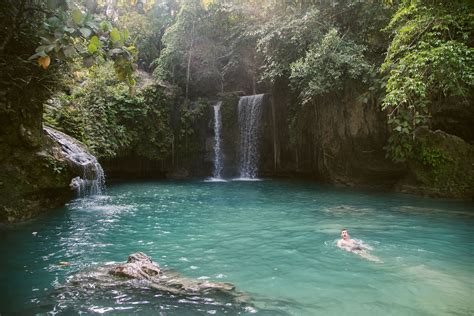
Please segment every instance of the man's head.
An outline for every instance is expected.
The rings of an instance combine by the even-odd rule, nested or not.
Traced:
[[[347,240],[350,238],[349,235],[348,230],[344,228],[344,229],[341,230],[341,235],[342,239]]]

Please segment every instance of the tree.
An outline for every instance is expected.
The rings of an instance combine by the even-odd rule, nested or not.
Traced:
[[[185,98],[188,99],[189,95],[189,89],[192,73],[192,62],[194,57],[196,44],[199,40],[200,35],[198,29],[200,25],[204,9],[200,0],[190,0],[181,6],[181,7],[174,24],[168,28],[163,36],[163,42],[165,47],[157,62],[157,67],[155,70],[156,77],[163,80],[169,80],[176,84],[181,79],[179,74],[180,70],[185,73],[184,83],[185,89]]]
[[[334,28],[324,35],[321,41],[310,46],[303,58],[291,63],[291,74],[290,78],[292,86],[298,89],[303,104],[310,102],[317,96],[319,96],[342,89],[345,81],[352,79],[365,78],[371,67],[364,58],[364,54],[365,47],[357,44],[349,40],[345,40]]]
[[[68,62],[82,57],[84,65],[88,67],[102,60],[109,59],[113,61],[117,77],[128,84],[131,90],[136,83],[133,77],[135,57],[137,53],[135,46],[131,45],[128,29],[121,31],[106,20],[100,20],[96,15],[84,10],[88,8],[80,2],[69,4],[65,1],[48,1],[52,13],[47,19],[41,32],[41,45],[37,47],[35,54],[29,58],[36,59],[38,63],[43,69],[47,69],[54,58]],[[59,2],[63,5],[55,9]]]
[[[404,0],[386,28],[391,34],[392,40],[385,61],[380,70],[387,75],[386,95],[383,101],[382,108],[387,111],[392,133],[389,140],[388,153],[395,161],[404,161],[412,156],[417,127],[429,124],[433,106],[440,105],[450,97],[455,97],[460,102],[468,106],[472,99],[472,88],[474,84],[474,50],[472,46],[472,33],[474,22],[472,18],[472,4],[468,1],[450,1]]]

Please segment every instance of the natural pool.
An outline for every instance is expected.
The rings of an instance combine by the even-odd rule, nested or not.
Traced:
[[[109,187],[107,195],[73,201],[64,208],[29,222],[0,228],[0,314],[5,315],[13,313],[29,314],[53,312],[63,314],[86,313],[183,315],[224,314],[228,315],[252,313],[267,315],[468,315],[474,314],[474,248],[472,238],[474,231],[474,209],[472,204],[411,197],[401,195],[325,187],[305,182],[266,180],[266,181],[213,183],[196,181],[129,183]],[[188,277],[230,282],[252,297],[252,308],[239,308],[164,296],[145,288],[134,290],[117,289],[107,292],[92,292],[82,297],[72,293],[65,295],[54,290],[66,277],[91,266],[113,261],[124,261],[129,253],[142,250],[162,266],[172,267]],[[335,247],[341,227],[348,228],[353,237],[363,240],[384,263],[378,265]],[[59,266],[60,261],[70,262],[71,266]]]

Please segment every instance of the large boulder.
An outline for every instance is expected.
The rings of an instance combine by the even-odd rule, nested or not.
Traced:
[[[26,146],[22,141],[15,146],[6,142],[0,144],[0,167],[2,171],[0,175],[0,222],[13,222],[30,219],[49,209],[59,207],[74,197],[75,189],[83,188],[87,181],[83,181],[86,177],[89,180],[96,179],[97,175],[95,163],[98,162],[87,151],[85,145],[65,134],[48,127],[44,127],[42,135],[35,138],[35,145]],[[24,135],[33,137],[34,133],[25,127]],[[82,153],[76,157],[71,153],[72,147]]]
[[[401,192],[438,197],[445,197],[465,199],[474,199],[474,146],[468,143],[459,137],[452,135],[440,130],[433,131],[425,127],[421,127],[416,132],[415,154],[413,159],[408,162],[408,167],[409,171],[404,179],[397,184],[396,189]]]

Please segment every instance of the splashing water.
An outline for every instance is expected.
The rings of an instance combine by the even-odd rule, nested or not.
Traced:
[[[105,183],[105,174],[102,167],[94,156],[90,154],[80,145],[76,143],[74,139],[67,135],[51,128],[45,126],[44,129],[46,133],[60,144],[62,153],[70,163],[81,169],[82,173],[82,177],[76,177],[71,180],[71,186],[76,192],[78,197],[83,197],[87,195],[98,195],[102,194]]]

